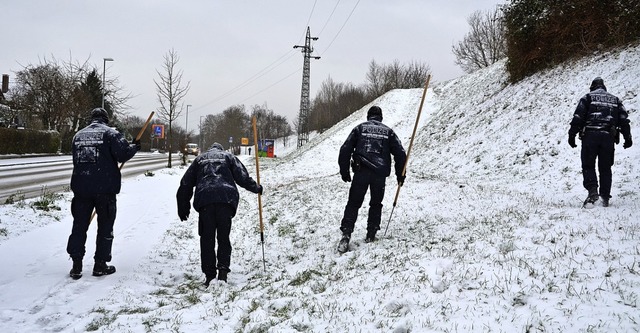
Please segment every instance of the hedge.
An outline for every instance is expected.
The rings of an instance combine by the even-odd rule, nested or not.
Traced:
[[[0,128],[0,154],[24,154],[47,153],[57,153],[60,147],[60,134],[56,131],[42,131],[26,129]]]

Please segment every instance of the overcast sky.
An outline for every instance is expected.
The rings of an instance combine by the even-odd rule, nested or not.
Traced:
[[[374,59],[380,64],[388,64],[396,60],[404,63],[419,61],[430,65],[434,81],[444,81],[464,74],[454,62],[451,47],[469,31],[466,18],[476,10],[491,10],[505,0],[459,0],[443,1],[421,0],[276,0],[265,1],[221,0],[134,0],[88,1],[0,0],[1,26],[0,72],[10,74],[10,78],[25,65],[40,63],[41,59],[54,57],[60,60],[88,61],[102,73],[103,58],[114,58],[105,64],[107,78],[118,78],[120,84],[135,97],[129,101],[131,114],[144,118],[159,106],[154,83],[168,51],[173,48],[180,58],[177,68],[183,71],[183,79],[191,82],[191,89],[183,102],[190,105],[188,116],[188,130],[196,130],[201,116],[218,113],[231,105],[242,104],[248,107],[266,104],[269,108],[293,121],[299,112],[302,76],[303,54],[293,45],[304,45],[307,26],[311,28],[311,36],[320,38],[313,43],[314,55],[321,56],[321,60],[311,60],[310,98],[314,98],[321,83],[330,77],[336,82],[348,82],[358,85],[364,84],[368,65]],[[178,124],[184,127],[187,120],[184,113]]]

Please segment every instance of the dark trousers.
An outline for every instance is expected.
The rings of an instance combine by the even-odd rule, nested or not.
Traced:
[[[598,189],[598,177],[596,173],[596,159],[597,161],[598,171],[600,179],[600,183],[599,194],[604,197],[609,198],[611,189],[612,179],[612,175],[611,168],[614,163],[614,142],[612,137],[608,132],[600,131],[586,132],[582,140],[581,156],[583,179],[583,186],[588,190],[594,188]]]
[[[358,214],[358,210],[362,206],[367,190],[370,189],[370,197],[367,227],[367,231],[373,233],[380,229],[380,224],[382,208],[382,201],[384,197],[386,177],[378,175],[370,169],[362,166],[362,169],[355,173],[350,187],[348,200],[341,223],[340,230],[344,233],[352,234]]]
[[[85,254],[85,245],[87,237],[87,231],[91,222],[91,216],[95,208],[97,216],[97,225],[96,248],[94,259],[96,260],[108,262],[112,259],[113,228],[116,216],[116,194],[93,194],[95,195],[80,196],[76,195],[72,200],[71,207],[71,211],[73,218],[73,225],[71,234],[68,239],[67,252],[73,259],[82,259]]]
[[[230,271],[230,261],[232,248],[229,238],[231,228],[233,212],[233,208],[227,204],[212,204],[204,207],[199,211],[198,230],[200,238],[201,262],[201,268],[204,274],[214,276],[216,275],[216,268],[220,270]],[[216,238],[218,242],[217,256],[215,250]]]

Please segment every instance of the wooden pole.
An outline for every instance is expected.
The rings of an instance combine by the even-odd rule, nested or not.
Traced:
[[[423,92],[413,131],[411,138],[402,172],[402,176],[406,176],[406,171],[409,160],[410,155],[418,125],[426,94],[431,77],[430,73],[427,77],[425,86]],[[397,189],[394,200],[388,223],[385,229],[384,235],[386,235],[387,230],[389,226],[393,213],[397,203],[401,186],[402,185],[398,184]]]
[[[254,141],[254,150],[256,170],[256,180],[258,185],[260,185],[259,160],[258,156],[257,133],[257,120],[255,116],[253,116],[252,121]],[[258,194],[259,218],[259,222],[261,242],[262,246],[263,266],[264,271],[266,272],[266,267],[264,251],[264,234],[263,219],[261,198],[261,194]]]

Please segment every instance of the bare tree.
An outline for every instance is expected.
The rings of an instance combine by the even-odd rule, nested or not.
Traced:
[[[368,99],[372,100],[393,89],[403,89],[418,88],[422,86],[427,75],[431,72],[430,68],[427,64],[416,61],[410,63],[406,65],[401,63],[397,60],[388,65],[378,65],[373,59],[369,65],[369,71],[366,75],[367,82],[365,88]]]
[[[415,88],[422,87],[425,83],[426,78],[431,72],[430,66],[425,63],[414,61],[406,65],[403,80],[403,87],[411,88]]]
[[[337,83],[329,76],[322,84],[314,100],[311,115],[311,128],[314,130],[322,131],[332,126],[366,104],[366,99],[364,89],[355,87],[350,83]]]
[[[477,11],[471,14],[467,20],[471,29],[462,41],[452,47],[452,50],[456,58],[456,63],[467,73],[489,66],[503,58],[506,57],[506,37],[502,11],[497,7],[493,11],[485,12]]]
[[[251,117],[255,116],[257,119],[257,127],[259,138],[265,138],[272,139],[284,137],[293,134],[291,127],[286,118],[286,117],[278,115],[271,109],[270,110],[266,104],[260,105],[254,105],[251,110]],[[248,136],[252,138],[252,135]]]
[[[169,126],[168,137],[169,146],[168,148],[169,152],[168,167],[171,168],[172,152],[172,138],[173,134],[172,127],[174,121],[182,114],[183,108],[182,100],[188,92],[190,88],[190,82],[183,84],[182,79],[183,71],[176,68],[179,58],[176,50],[172,49],[164,56],[163,71],[156,71],[159,76],[159,80],[154,82],[156,86],[158,102],[161,104],[158,110],[158,117],[167,122]]]
[[[373,98],[377,97],[381,95],[385,92],[384,87],[384,68],[377,64],[375,60],[372,60],[369,64],[369,70],[366,75],[366,80],[367,94]]]

